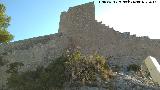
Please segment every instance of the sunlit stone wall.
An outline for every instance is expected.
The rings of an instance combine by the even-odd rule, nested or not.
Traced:
[[[159,84],[160,86],[160,66],[156,59],[154,57],[148,56],[145,60],[145,64],[147,67],[153,80]]]

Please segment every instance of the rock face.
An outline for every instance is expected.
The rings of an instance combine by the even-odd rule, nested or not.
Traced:
[[[141,64],[144,59],[149,55],[150,55],[156,58],[159,63],[160,63],[160,55],[159,57],[160,49],[160,40],[148,39],[150,38],[144,37],[137,37],[134,35],[130,35],[130,33],[128,32],[123,33],[116,31],[112,28],[108,28],[110,27],[100,23],[95,20],[95,6],[93,2],[89,2],[91,3],[88,3],[69,8],[70,9],[66,12],[62,12],[60,18],[59,29],[58,33],[55,34],[38,37],[30,38],[32,39],[23,40],[7,44],[4,44],[0,45],[0,62],[2,61],[6,61],[7,63],[3,65],[4,64],[0,64],[0,88],[1,88],[6,85],[8,75],[5,71],[8,69],[7,65],[14,62],[21,62],[25,65],[21,69],[21,71],[32,70],[34,70],[37,66],[41,66],[41,65],[45,66],[50,63],[50,61],[57,57],[61,55],[65,49],[70,48],[76,48],[78,47],[81,51],[82,53],[87,54],[91,54],[95,52],[97,52],[102,55],[105,56],[113,56],[110,61],[110,65],[126,66],[133,63],[137,64]]]

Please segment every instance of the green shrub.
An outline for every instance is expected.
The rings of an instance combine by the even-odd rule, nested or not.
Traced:
[[[109,78],[109,67],[108,67],[106,59],[104,57],[97,54],[92,55],[90,56],[86,56],[82,55],[79,51],[75,51],[75,52],[68,54],[70,53],[67,53],[54,60],[46,67],[38,67],[35,71],[17,72],[18,71],[16,67],[22,64],[14,63],[16,64],[11,64],[10,67],[11,69],[8,70],[8,73],[11,73],[11,75],[8,79],[8,84],[7,82],[8,87],[13,89],[14,90],[49,90],[53,88],[58,88],[62,89],[64,85],[64,83],[68,82],[70,86],[76,85],[88,85],[93,83],[91,82],[98,82],[97,77],[101,78],[101,80],[105,80]]]
[[[4,60],[2,55],[1,57],[0,55],[0,66],[3,66],[9,62],[5,60]]]
[[[3,66],[4,64],[4,62],[2,56],[0,56],[0,66]]]
[[[71,81],[75,84],[77,82],[78,82],[83,85],[85,84],[89,84],[93,82],[98,82],[97,77],[101,78],[101,80],[105,80],[108,79],[109,75],[109,67],[107,63],[107,61],[104,57],[97,54],[92,55],[88,56],[86,56],[82,55],[79,51],[75,51],[74,53],[70,55],[69,60],[64,63],[66,63],[65,67],[66,65],[66,70],[68,74],[66,75],[70,75],[67,77],[70,77],[70,81]]]
[[[133,71],[137,72],[141,70],[141,67],[140,66],[135,64],[132,64],[128,66],[127,69],[129,71]]]
[[[17,73],[19,68],[19,67],[24,66],[24,64],[20,62],[15,62],[10,64],[9,65],[9,69],[5,72],[10,73]]]
[[[17,68],[13,68],[8,70],[8,73],[11,73],[11,75],[8,79],[8,84],[7,82],[8,87],[13,89],[16,90],[49,90],[49,88],[55,87],[60,88],[63,84],[65,82],[64,79],[65,78],[63,73],[64,71],[63,59],[64,58],[60,57],[58,58],[54,61],[48,65],[49,66],[45,68],[40,66],[34,71],[29,71],[18,73],[17,72]],[[11,64],[10,67],[14,67],[18,65],[16,64]]]

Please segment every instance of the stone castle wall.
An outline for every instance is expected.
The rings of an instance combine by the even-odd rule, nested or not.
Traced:
[[[95,20],[95,6],[93,5],[89,5],[92,3],[86,3],[88,4],[84,4],[69,8],[67,12],[62,12],[60,17],[59,32],[67,33],[70,32],[74,32],[80,30],[82,31],[83,30],[83,26],[86,25]]]
[[[84,54],[85,53],[92,53],[96,51],[105,56],[111,55],[114,56],[113,60],[112,60],[114,64],[118,63],[120,60],[120,64],[122,65],[130,63],[138,63],[140,64],[148,55],[152,55],[158,59],[160,58],[160,56],[157,54],[160,53],[160,44],[159,40],[152,40],[145,36],[143,37],[136,37],[136,35],[130,35],[130,33],[128,32],[121,33],[121,32],[116,31],[112,28],[110,28],[104,24],[100,23],[102,22],[97,22],[97,20],[95,20],[95,7],[93,2],[82,5],[76,6],[73,10],[71,7],[67,12],[63,12],[61,16],[62,18],[61,17],[59,32],[61,32],[68,36],[72,37],[73,40],[75,45],[76,46],[80,47]],[[83,15],[81,16],[79,18],[79,15]],[[92,12],[91,14],[90,12],[91,10]]]
[[[128,33],[123,33],[116,31],[112,28],[110,28],[104,24],[101,24],[101,22],[97,22],[97,20],[95,20],[95,7],[93,2],[85,4],[79,5],[75,7],[69,8],[70,9],[66,12],[62,12],[59,25],[59,29],[58,33],[25,40],[23,40],[7,44],[4,44],[0,45],[0,55],[3,60],[5,60],[9,62],[8,64],[15,62],[20,62],[24,63],[24,67],[21,69],[22,71],[29,70],[34,70],[37,66],[42,65],[44,66],[50,63],[50,61],[57,57],[61,55],[66,48],[72,47],[74,46],[80,48],[81,52],[85,54],[91,54],[95,52],[97,52],[105,56],[113,56],[113,57],[110,62],[111,64],[116,65],[124,66],[135,63],[137,64],[141,64],[144,59],[149,55],[156,57],[156,58],[160,64],[160,54],[159,56],[160,50],[160,40],[153,40],[146,37],[136,37],[135,35],[131,35]],[[7,69],[7,65],[3,65],[5,66],[0,66],[0,87],[1,87],[7,83],[6,78],[9,76],[5,72]]]
[[[39,66],[46,66],[55,58],[61,55],[62,54],[64,49],[68,48],[68,42],[69,42],[67,37],[62,35],[62,33],[58,33],[53,35],[48,35],[41,37],[33,38],[22,41],[19,41],[7,44],[7,45],[4,44],[0,46],[0,58],[1,60],[9,62],[5,65],[0,65],[0,90],[2,86],[5,86],[7,77],[9,76],[6,72],[7,68],[8,69],[7,65],[11,64],[9,63],[20,62],[24,64],[20,71],[34,70]]]

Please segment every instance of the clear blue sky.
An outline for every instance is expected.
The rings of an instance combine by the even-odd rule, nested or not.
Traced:
[[[159,3],[150,5],[146,4],[147,5],[133,5],[127,4],[129,5],[117,4],[99,4],[98,1],[100,0],[0,0],[0,2],[2,2],[6,5],[7,9],[7,15],[11,16],[11,24],[8,29],[15,37],[13,41],[16,41],[45,35],[57,33],[58,31],[59,26],[60,14],[62,11],[67,11],[69,7],[71,7],[89,2],[90,2],[94,1],[96,5],[96,20],[101,21],[107,25],[108,25],[118,31],[125,32],[131,32],[132,34],[136,34],[140,36],[147,35],[152,38],[160,38],[160,24],[159,26],[160,20],[160,14],[159,12],[160,8],[160,4]]]

